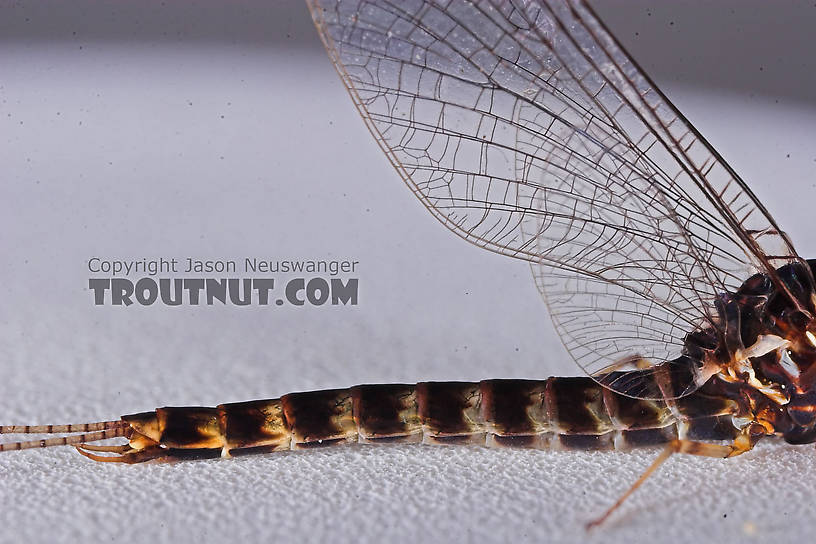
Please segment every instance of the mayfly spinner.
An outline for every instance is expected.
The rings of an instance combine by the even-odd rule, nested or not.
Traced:
[[[623,449],[662,444],[666,447],[646,472],[597,524],[674,452],[728,458],[748,451],[763,437],[780,437],[793,445],[816,442],[816,261],[804,261],[751,190],[648,78],[584,1],[331,1],[311,0],[309,7],[325,47],[367,127],[407,185],[434,216],[455,234],[480,247],[529,262],[565,348],[588,376],[541,380],[492,380],[475,383],[431,382],[412,385],[363,385],[348,389],[288,394],[278,399],[201,407],[162,408],[108,422],[61,426],[0,426],[0,433],[68,433],[56,439],[0,444],[0,451],[71,444],[91,460],[130,463],[192,455],[226,456],[348,443],[409,442],[573,449]],[[89,444],[110,437],[126,437],[127,445]]]

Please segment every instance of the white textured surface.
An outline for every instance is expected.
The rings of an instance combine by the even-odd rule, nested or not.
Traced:
[[[434,222],[401,184],[366,133],[322,52],[201,43],[74,42],[20,41],[3,43],[0,160],[6,181],[0,187],[0,362],[0,423],[57,423],[105,419],[162,405],[213,404],[365,382],[534,377],[575,372],[554,335],[525,265],[469,247]],[[219,460],[128,466],[94,464],[67,449],[10,453],[0,456],[0,540],[37,542],[121,540],[164,542],[279,540],[350,542],[402,541],[565,542],[584,540],[583,524],[613,502],[656,453],[569,453],[396,446],[347,448]],[[766,444],[736,460],[673,458],[590,542],[806,541],[816,513],[814,448]],[[93,255],[126,258],[169,256],[351,257],[361,261],[361,305],[356,308],[93,308],[87,286],[86,260]],[[666,86],[667,91],[764,200],[805,256],[816,256],[812,232],[816,114],[811,106],[749,94],[719,94]]]
[[[79,541],[82,536],[98,541],[135,537],[135,542],[162,542],[287,540],[345,542],[399,541],[564,542],[584,540],[583,524],[617,498],[624,485],[636,478],[653,454],[557,453],[459,448],[392,447],[292,453],[239,459],[138,466],[92,465],[68,451],[23,453],[2,463],[4,541]],[[738,461],[680,458],[673,460],[638,493],[609,524],[586,540],[598,542],[666,541],[675,542],[804,542],[814,514],[812,474],[816,468],[812,449],[759,448]]]

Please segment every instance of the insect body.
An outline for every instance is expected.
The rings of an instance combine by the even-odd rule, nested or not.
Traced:
[[[434,217],[463,239],[497,253],[528,261],[564,345],[587,377],[400,385],[361,385],[350,389],[289,394],[277,399],[223,405],[213,408],[163,408],[114,421],[74,426],[2,427],[0,432],[79,432],[83,434],[47,440],[0,445],[0,451],[74,443],[83,454],[98,461],[136,462],[189,455],[219,456],[360,442],[471,443],[542,448],[620,449],[664,443],[666,448],[621,501],[674,452],[729,458],[749,450],[764,436],[778,436],[793,444],[816,442],[816,261],[805,261],[750,189],[648,78],[582,0],[402,2],[312,0],[308,5],[327,51],[367,127],[407,185]],[[88,443],[112,437],[127,437],[128,444],[112,446]]]
[[[427,382],[414,385],[393,384],[361,385],[346,389],[294,393],[278,398],[220,405],[216,407],[169,407],[150,412],[123,416],[116,426],[130,442],[114,456],[93,455],[95,446],[81,445],[79,450],[97,461],[140,462],[156,458],[187,456],[226,456],[357,443],[399,442],[437,444],[474,444],[498,447],[526,447],[542,449],[624,449],[661,444],[676,438],[732,440],[738,432],[732,420],[741,411],[736,401],[723,398],[720,390],[728,384],[712,384],[710,390],[670,403],[624,397],[584,377],[541,380],[488,380],[476,383],[458,382]]]
[[[214,407],[164,407],[155,411],[123,416],[122,420],[74,425],[28,426],[0,426],[0,433],[83,433],[73,437],[0,444],[1,451],[77,443],[79,451],[97,461],[136,463],[158,458],[230,456],[354,443],[419,442],[430,444],[468,444],[545,449],[625,450],[680,440],[741,441],[739,445],[711,450],[727,454],[740,453],[765,435],[777,435],[794,444],[816,442],[816,395],[811,388],[812,362],[816,356],[816,340],[807,331],[797,340],[790,332],[795,323],[768,279],[757,275],[746,282],[723,307],[724,317],[739,329],[731,340],[741,346],[747,339],[767,352],[753,356],[753,365],[729,366],[690,395],[678,397],[676,391],[686,383],[674,379],[683,373],[632,371],[609,374],[609,380],[638,379],[663,392],[663,399],[640,399],[622,395],[588,377],[552,377],[546,380],[487,380],[479,382],[425,382],[414,385],[400,384],[361,385],[346,389],[293,393],[280,398],[225,404]],[[687,351],[706,350],[714,357],[736,358],[710,331],[697,331],[687,337]],[[779,271],[793,289],[810,276],[807,269],[792,267]],[[122,446],[92,446],[88,442],[122,436],[130,442]],[[792,340],[767,340],[785,332]],[[94,451],[117,453],[110,456],[95,455]],[[689,364],[687,355],[675,364]]]

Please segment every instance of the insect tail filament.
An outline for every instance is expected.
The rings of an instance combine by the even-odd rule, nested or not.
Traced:
[[[43,425],[39,426],[19,425],[0,426],[0,434],[41,434],[64,433],[81,433],[57,437],[35,440],[12,442],[0,444],[0,452],[68,445],[99,441],[105,439],[125,436],[127,427],[122,421],[111,421],[63,425]]]
[[[96,431],[113,429],[124,425],[120,419],[114,421],[94,422],[90,423],[59,425],[40,425],[36,426],[26,425],[0,425],[0,434],[37,434],[91,432]]]

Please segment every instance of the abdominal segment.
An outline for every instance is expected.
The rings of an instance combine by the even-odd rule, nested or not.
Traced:
[[[690,397],[674,401],[633,399],[618,394],[585,377],[565,378],[554,377],[544,380],[505,379],[476,382],[424,382],[416,384],[357,385],[351,388],[286,394],[282,398],[223,404],[216,407],[169,407],[121,418],[130,426],[129,441],[133,449],[159,448],[169,456],[179,456],[192,449],[204,456],[229,456],[285,450],[307,449],[355,443],[381,443],[472,444],[494,447],[518,447],[542,449],[593,450],[628,449],[665,443],[676,438],[703,440],[730,440],[737,433],[732,418],[737,406],[727,401],[706,396],[705,387]]]

